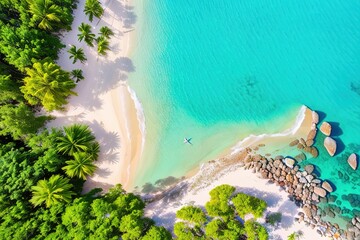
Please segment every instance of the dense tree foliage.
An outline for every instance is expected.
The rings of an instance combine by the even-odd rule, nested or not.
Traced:
[[[242,193],[238,193],[237,195],[232,198],[233,205],[235,206],[237,213],[240,217],[244,218],[245,215],[249,213],[253,214],[254,217],[257,218],[261,217],[267,206],[266,202],[264,200]]]
[[[239,193],[233,197],[231,196],[235,193],[235,188],[229,185],[221,185],[210,190],[210,200],[205,204],[206,210],[206,214],[201,208],[193,206],[187,206],[177,211],[176,216],[179,220],[174,226],[174,233],[178,239],[227,239],[253,239],[264,240],[268,238],[266,229],[261,225],[253,220],[246,221],[245,227],[236,217],[235,214],[234,198],[238,196],[239,194],[247,196],[256,202],[263,203],[259,199],[250,196],[243,193]],[[242,210],[239,205],[237,211],[240,210],[243,214],[253,213],[253,208],[249,207],[249,203],[245,203]]]
[[[26,138],[30,134],[36,133],[38,129],[44,125],[45,121],[50,118],[43,116],[36,117],[30,107],[29,107],[23,103],[17,104],[19,105],[8,104],[0,106],[0,135],[10,135],[17,140],[21,138]]]
[[[247,220],[244,225],[246,234],[248,240],[268,240],[268,234],[265,228],[260,224],[252,220]]]
[[[234,215],[234,211],[230,204],[229,205],[231,195],[232,195],[235,190],[236,189],[232,186],[224,184],[217,187],[211,190],[210,193],[211,198],[209,202],[207,202],[205,206],[207,211],[210,216],[217,217],[217,216],[225,218],[230,218]]]

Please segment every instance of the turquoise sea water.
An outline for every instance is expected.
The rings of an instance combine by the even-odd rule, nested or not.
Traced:
[[[333,122],[336,129],[334,134],[340,146],[337,156],[330,159],[325,152],[319,158],[309,161],[317,166],[322,178],[332,181],[337,187],[335,194],[339,195],[360,192],[358,187],[360,171],[350,173],[349,180],[338,179],[338,171],[349,172],[344,153],[349,152],[360,152],[360,2],[356,0],[326,0],[310,1],[252,0],[230,1],[201,0],[163,1],[156,0],[145,2],[136,0],[138,17],[137,42],[132,59],[136,69],[129,79],[130,86],[134,88],[144,108],[146,123],[146,143],[137,178],[138,185],[171,175],[179,177],[203,161],[214,158],[249,134],[274,133],[288,128],[293,122],[300,106],[304,104],[315,110],[320,110],[326,121]],[[192,137],[193,146],[182,144],[183,137]],[[353,209],[346,200],[342,201],[341,206]],[[320,135],[316,145],[323,152]]]

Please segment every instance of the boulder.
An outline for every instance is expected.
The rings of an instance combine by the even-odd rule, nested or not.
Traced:
[[[291,142],[290,142],[289,146],[296,146],[299,142],[299,140],[297,139],[295,140]]]
[[[304,212],[306,217],[311,218],[312,216],[311,210],[310,207],[305,206],[304,208],[303,206],[303,212]]]
[[[330,124],[327,122],[323,122],[320,128],[320,131],[327,136],[330,136],[332,128]]]
[[[330,156],[334,156],[336,152],[337,145],[335,140],[330,137],[326,137],[324,141],[324,145]]]
[[[310,164],[308,166],[307,164],[304,168],[307,173],[310,174],[314,171],[314,166]]]
[[[318,124],[319,120],[319,116],[317,112],[316,111],[312,111],[312,122],[316,124]]]
[[[321,187],[330,193],[333,192],[333,189],[331,185],[326,181],[324,181],[321,186]]]
[[[354,153],[352,153],[348,158],[347,163],[348,161],[348,163],[351,167],[354,171],[355,170],[357,169],[357,155]]]
[[[312,175],[308,175],[305,177],[308,182],[310,183],[314,178]]]
[[[326,196],[326,192],[325,189],[324,189],[320,187],[314,187],[314,193],[315,193],[321,197],[325,197]]]
[[[310,140],[311,138],[311,140],[315,138],[317,132],[316,129],[312,129],[308,134],[307,136],[307,140]]]
[[[297,160],[299,162],[304,161],[302,160],[306,160],[306,155],[303,153],[301,153],[299,154],[294,157],[296,161]]]
[[[306,146],[310,147],[311,146],[314,144],[314,140],[312,139],[310,139],[306,141]]]
[[[295,164],[295,160],[290,158],[285,158],[285,162],[286,166],[289,166],[287,167],[293,168],[294,164]]]
[[[310,149],[310,153],[313,157],[314,158],[318,157],[319,154],[317,148],[313,146],[311,146]]]

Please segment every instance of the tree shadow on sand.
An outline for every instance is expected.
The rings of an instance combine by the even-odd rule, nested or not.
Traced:
[[[85,181],[82,192],[83,194],[87,193],[92,190],[96,187],[97,188],[101,188],[103,193],[108,192],[109,189],[114,186],[114,185],[101,182],[95,181],[93,179],[89,178]]]
[[[111,171],[107,168],[97,168],[96,173],[95,171],[95,175],[97,175],[103,178],[104,178],[108,177],[111,173]]]
[[[294,221],[294,217],[295,217],[298,211],[296,210],[298,209],[295,204],[294,202],[289,201],[285,201],[278,209],[277,211],[282,213],[282,218],[280,224],[281,228],[285,228],[285,229],[289,228],[293,225]]]
[[[106,161],[114,164],[118,162],[118,156],[121,145],[119,134],[115,132],[107,132],[102,125],[102,124],[96,121],[95,121],[87,123],[87,124],[92,130],[94,132],[95,136],[101,147],[100,150],[100,155],[99,159],[102,159],[98,162],[100,163]]]
[[[116,0],[118,1],[111,1],[111,2],[108,6],[109,8],[114,9],[114,10],[116,13],[116,17],[123,22],[123,27],[128,29],[133,28],[135,23],[136,23],[137,17],[135,13],[134,12],[134,8],[133,6],[129,6],[123,3],[126,1]]]

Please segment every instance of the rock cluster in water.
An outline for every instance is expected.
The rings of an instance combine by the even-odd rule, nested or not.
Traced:
[[[302,207],[303,212],[295,219],[300,222],[304,220],[305,224],[313,228],[317,227],[317,232],[322,236],[327,236],[336,238],[341,236],[345,239],[356,239],[360,238],[360,229],[357,228],[358,222],[354,225],[349,225],[352,221],[349,222],[348,231],[342,229],[336,224],[332,224],[321,219],[326,216],[331,218],[335,218],[337,214],[342,214],[349,213],[335,205],[327,206],[323,209],[318,208],[317,204],[320,202],[327,203],[336,201],[336,196],[328,195],[334,191],[334,188],[330,182],[321,180],[314,172],[315,168],[313,164],[305,165],[303,171],[296,165],[297,161],[289,157],[278,156],[274,158],[267,158],[258,154],[256,155],[248,155],[241,164],[246,169],[250,169],[256,173],[260,173],[262,178],[267,179],[277,184],[290,194],[290,198],[300,207]],[[353,206],[360,204],[360,195],[356,194],[349,194],[342,200],[348,200]]]

